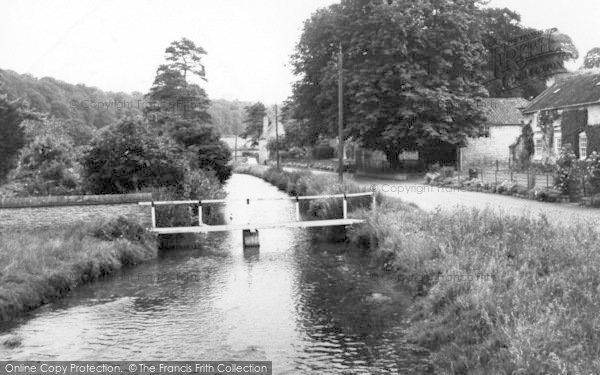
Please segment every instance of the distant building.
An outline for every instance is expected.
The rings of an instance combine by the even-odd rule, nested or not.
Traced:
[[[508,164],[510,153],[510,147],[517,139],[521,133],[525,118],[521,112],[529,103],[526,99],[520,98],[488,98],[483,101],[483,109],[486,119],[484,136],[476,138],[469,138],[467,146],[460,149],[460,164],[462,168],[467,168],[471,166],[494,165],[497,161],[503,164]]]
[[[271,157],[267,148],[267,145],[269,141],[276,138],[276,133],[278,133],[279,137],[283,136],[285,132],[283,125],[279,120],[276,130],[274,115],[268,114],[263,117],[263,127],[261,136],[258,141],[259,155],[259,162],[262,163],[270,159]]]
[[[558,79],[532,101],[523,111],[527,122],[531,124],[533,132],[534,152],[532,161],[553,163],[560,153],[561,147],[568,144],[579,158],[584,159],[594,151],[600,152],[600,72],[596,70],[585,70]]]

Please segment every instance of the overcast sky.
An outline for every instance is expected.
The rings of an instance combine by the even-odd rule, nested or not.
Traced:
[[[208,82],[203,84],[211,99],[221,98],[270,103],[280,102],[290,94],[290,84],[294,79],[289,66],[289,58],[300,35],[303,22],[318,8],[338,1],[331,0],[60,0],[0,0],[0,68],[14,70],[20,73],[30,73],[37,77],[50,76],[71,83],[82,83],[105,90],[130,92],[137,91],[146,92],[152,83],[156,69],[164,60],[164,50],[170,42],[185,36],[205,48],[208,53],[205,59]],[[591,48],[600,45],[597,20],[600,13],[600,2],[596,0],[491,0],[491,6],[508,7],[521,13],[523,24],[542,29],[555,27],[572,37],[582,56]],[[574,69],[581,65],[582,58],[568,66]]]

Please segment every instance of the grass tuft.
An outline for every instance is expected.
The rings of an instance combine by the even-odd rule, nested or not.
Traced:
[[[71,227],[47,229],[33,233],[0,233],[0,321],[5,321],[65,295],[75,287],[107,275],[122,267],[136,264],[156,256],[157,249],[155,238],[138,225],[122,218],[106,222]]]

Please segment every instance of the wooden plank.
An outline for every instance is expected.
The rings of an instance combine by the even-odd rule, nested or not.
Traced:
[[[282,197],[264,198],[258,197],[222,199],[211,199],[201,200],[203,204],[208,204],[247,201],[247,200],[254,201],[283,201],[288,200],[295,201],[296,199],[300,200],[319,199],[354,197],[369,196],[373,195],[373,192],[364,192],[360,193],[339,194],[323,195],[302,196],[294,197]],[[181,205],[198,204],[199,200],[184,200],[180,201],[155,201],[154,206],[163,205]],[[152,205],[152,202],[139,202],[138,205]]]
[[[356,224],[364,223],[364,220],[358,219],[333,219],[331,220],[319,220],[292,222],[276,223],[241,224],[219,225],[208,225],[189,227],[187,227],[152,228],[151,231],[160,234],[193,233],[199,233],[218,232],[242,230],[268,229],[285,228],[301,228],[314,227],[337,226],[353,225]]]

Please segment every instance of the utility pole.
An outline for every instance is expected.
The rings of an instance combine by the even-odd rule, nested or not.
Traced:
[[[338,59],[338,143],[338,155],[339,161],[338,165],[339,173],[339,178],[341,184],[343,181],[343,153],[344,149],[343,130],[343,62],[342,45],[340,40],[339,46]]]
[[[237,150],[238,132],[239,131],[238,126],[239,126],[236,122],[235,129],[235,134],[234,151],[234,162],[237,161]]]
[[[276,164],[278,171],[280,168],[280,164],[279,149],[279,145],[278,126],[278,108],[276,103],[275,105],[275,125],[276,145],[276,156],[277,160]]]

